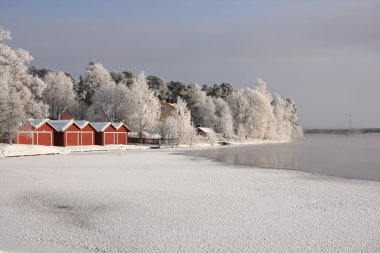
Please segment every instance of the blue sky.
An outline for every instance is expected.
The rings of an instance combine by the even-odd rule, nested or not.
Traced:
[[[261,1],[206,0],[200,1],[84,1],[0,0],[0,25],[12,32],[11,46],[27,49],[34,57],[33,66],[50,68],[56,71],[68,71],[77,76],[83,73],[90,58],[95,58],[111,71],[131,70],[137,72],[143,70],[148,74],[160,75],[166,80],[182,80],[188,83],[213,83],[230,82],[237,88],[243,88],[253,84],[257,77],[266,80],[271,91],[295,99],[300,112],[302,125],[306,127],[348,127],[348,114],[352,114],[353,127],[380,127],[379,99],[380,89],[378,84],[380,79],[380,2],[376,0],[361,0]]]

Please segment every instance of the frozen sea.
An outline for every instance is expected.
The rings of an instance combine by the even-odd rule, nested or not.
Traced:
[[[287,143],[252,145],[243,145],[213,149],[189,151],[188,154],[213,159],[217,161],[231,164],[255,167],[281,169],[295,170],[324,175],[367,180],[380,181],[380,133],[373,133],[369,134],[354,134],[348,135],[326,134],[306,134],[304,139]]]
[[[161,150],[115,151],[27,157],[0,158],[0,252],[240,252],[380,252],[380,182],[329,177],[292,170],[261,169],[216,162],[208,159],[193,157]]]

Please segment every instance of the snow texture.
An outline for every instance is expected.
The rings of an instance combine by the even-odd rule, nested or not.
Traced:
[[[262,169],[232,166],[157,150],[152,151],[117,151],[102,153],[87,153],[53,156],[10,158],[0,160],[0,251],[19,252],[380,252],[380,183],[318,176],[300,172]]]
[[[42,155],[63,154],[67,154],[75,152],[105,151],[118,150],[125,150],[146,149],[150,148],[149,146],[133,145],[109,145],[101,146],[97,145],[75,146],[60,147],[56,146],[29,145],[19,144],[11,144],[13,145],[5,144],[0,145],[0,158],[8,157],[31,156]]]

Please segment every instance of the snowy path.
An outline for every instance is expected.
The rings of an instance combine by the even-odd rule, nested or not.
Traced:
[[[205,160],[170,154],[166,151],[148,151],[115,151],[104,153],[82,153],[65,155],[9,158],[0,160],[0,251],[19,252],[231,252],[380,252],[380,183],[375,182],[339,179],[312,175],[293,171],[268,170],[229,166]]]

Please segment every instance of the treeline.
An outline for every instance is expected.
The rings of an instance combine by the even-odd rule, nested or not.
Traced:
[[[131,88],[137,78],[136,74],[130,71],[114,72],[108,72],[101,63],[97,63],[92,59],[88,64],[87,71],[84,75],[80,75],[78,82],[74,76],[67,72],[61,73],[54,73],[52,70],[44,68],[37,68],[33,66],[28,69],[28,73],[45,81],[48,85],[45,92],[46,103],[50,105],[49,110],[50,118],[54,119],[58,119],[59,113],[66,107],[75,113],[76,118],[81,119],[85,119],[92,116],[87,114],[88,109],[94,102],[94,94],[102,87],[109,86],[111,83],[124,86],[127,88]],[[144,77],[149,88],[160,101],[168,101],[176,104],[178,98],[189,101],[194,90],[195,84],[186,84],[181,81],[172,81],[166,82],[159,76],[151,75]],[[215,98],[221,98],[225,100],[235,91],[232,85],[228,83],[219,84],[205,84],[201,87],[201,91],[205,92],[207,96]],[[125,120],[125,115],[121,115],[114,121],[121,121]],[[48,101],[49,99],[55,101],[55,103]],[[82,103],[82,105],[75,105],[75,103]],[[61,93],[67,95],[63,97]],[[53,76],[56,79],[52,80]],[[56,97],[53,96],[55,93]]]
[[[13,49],[3,43],[10,38],[10,33],[0,28],[0,53],[1,59],[0,82],[1,94],[0,108],[1,112],[0,119],[1,128],[0,139],[5,140],[10,140],[18,126],[29,118],[39,118],[48,117],[52,119],[57,119],[62,111],[67,107],[76,119],[85,119],[95,121],[123,121],[133,130],[141,135],[143,132],[158,133],[166,137],[179,138],[182,144],[191,144],[195,135],[195,125],[212,128],[222,138],[243,140],[249,138],[284,140],[299,137],[302,131],[298,122],[298,114],[294,102],[290,99],[286,99],[278,95],[271,95],[267,89],[265,82],[259,79],[253,87],[236,91],[230,83],[205,85],[189,84],[179,81],[173,81],[165,82],[161,77],[153,75],[136,74],[130,71],[116,72],[110,72],[100,63],[90,60],[85,73],[76,80],[70,73],[56,72],[45,68],[27,67],[32,58],[27,51],[19,49]],[[163,122],[159,122],[160,112],[160,101],[171,101],[174,105],[174,109],[171,115]]]

